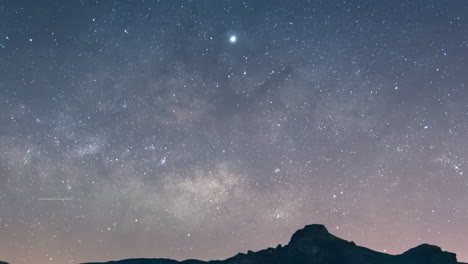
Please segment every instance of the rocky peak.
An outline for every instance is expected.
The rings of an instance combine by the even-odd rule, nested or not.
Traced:
[[[453,263],[457,263],[456,254],[448,252],[443,251],[440,247],[432,245],[427,244],[423,244],[421,245],[416,247],[407,251],[407,252],[403,253],[403,256],[406,256],[416,258],[427,258],[436,261],[440,262]]]
[[[292,235],[291,240],[289,244],[294,244],[299,243],[305,241],[328,241],[338,239],[338,238],[329,233],[327,229],[324,225],[316,224],[312,224],[314,225],[308,225],[304,227],[304,228],[297,231]]]

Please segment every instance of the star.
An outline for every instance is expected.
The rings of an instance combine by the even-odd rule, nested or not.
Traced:
[[[232,43],[236,43],[237,41],[237,36],[233,35],[231,35],[229,39],[230,42]]]

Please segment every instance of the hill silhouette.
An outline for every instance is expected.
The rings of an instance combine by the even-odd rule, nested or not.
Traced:
[[[357,263],[362,264],[464,264],[457,261],[456,254],[443,251],[440,247],[424,244],[409,250],[402,254],[398,255],[392,255],[374,251],[364,247],[358,246],[353,242],[347,241],[337,237],[329,233],[325,226],[315,224],[306,226],[293,234],[289,243],[283,247],[279,245],[275,248],[270,248],[256,252],[248,251],[247,254],[240,253],[233,257],[223,260],[207,261],[193,260],[177,261],[169,259],[131,259],[107,262],[109,264],[207,264],[307,264],[353,264]],[[97,262],[85,264],[99,264]]]

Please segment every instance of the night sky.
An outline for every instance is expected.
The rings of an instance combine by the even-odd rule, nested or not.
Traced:
[[[138,257],[221,259],[243,252],[287,243],[292,233],[307,224],[324,223],[331,233],[375,250],[396,254],[423,243],[437,244],[445,250],[457,253],[460,261],[468,261],[468,7],[468,0],[322,1],[227,0],[95,1],[88,0],[38,1],[3,0],[0,5],[0,260],[21,264],[67,264]]]

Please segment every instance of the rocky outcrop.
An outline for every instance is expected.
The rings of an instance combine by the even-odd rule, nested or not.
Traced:
[[[410,250],[400,255],[391,255],[374,251],[367,248],[358,246],[353,242],[347,241],[337,237],[329,233],[324,225],[307,225],[293,234],[289,243],[284,246],[279,245],[275,248],[270,248],[256,252],[248,251],[247,254],[240,253],[233,257],[222,261],[211,261],[207,262],[195,260],[188,260],[180,262],[166,259],[131,259],[112,262],[107,263],[112,264],[175,264],[179,263],[186,264],[200,264],[204,263],[217,264],[329,264],[353,264],[357,263],[362,264],[463,264],[458,262],[454,253],[444,252],[440,247],[424,244]]]
[[[429,264],[434,263],[457,263],[456,254],[449,252],[442,251],[440,247],[432,245],[427,244],[423,244],[419,246],[409,250],[401,255],[401,258],[406,259],[410,259],[414,262],[419,262],[424,261]]]

